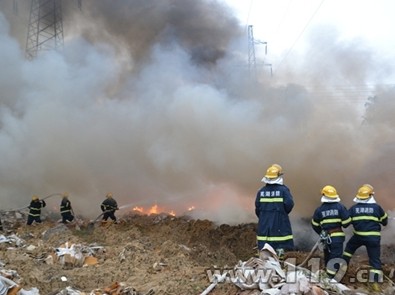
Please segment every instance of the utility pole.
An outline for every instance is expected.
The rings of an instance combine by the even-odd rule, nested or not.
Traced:
[[[58,50],[63,48],[64,41],[63,36],[62,6],[62,0],[31,0],[31,4],[27,38],[26,47],[26,56],[28,59],[32,59],[36,57],[39,51],[48,50]]]
[[[260,45],[265,45],[265,56],[267,53],[267,42],[259,41],[260,40],[255,40],[253,33],[253,27],[252,25],[248,25],[248,66],[250,77],[252,77],[255,81],[257,77],[257,66],[255,52],[255,45],[262,44]],[[272,67],[271,66],[271,64],[268,64],[264,63],[263,65]],[[272,74],[272,69],[271,72]]]

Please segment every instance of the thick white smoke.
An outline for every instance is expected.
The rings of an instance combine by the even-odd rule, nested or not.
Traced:
[[[277,162],[285,169],[285,182],[293,193],[296,205],[292,215],[310,217],[319,202],[320,189],[327,184],[335,185],[345,205],[350,205],[358,187],[367,181],[375,187],[377,199],[387,210],[393,210],[391,181],[395,175],[393,130],[394,88],[380,85],[355,102],[336,86],[341,81],[347,81],[348,89],[357,89],[383,74],[382,67],[386,62],[377,58],[363,43],[345,43],[337,40],[336,34],[325,39],[312,35],[312,47],[307,55],[286,65],[287,75],[271,77],[261,71],[257,83],[248,75],[245,49],[247,41],[243,31],[227,8],[210,1],[162,1],[169,5],[155,5],[154,1],[120,1],[107,8],[109,1],[86,1],[84,13],[70,12],[73,22],[62,53],[48,52],[31,61],[27,61],[10,16],[0,16],[0,152],[2,156],[0,167],[0,192],[3,210],[27,205],[33,193],[43,197],[55,192],[69,191],[76,214],[91,216],[100,213],[99,205],[107,192],[112,192],[120,205],[132,203],[146,208],[155,204],[167,211],[174,210],[180,215],[193,205],[196,216],[221,222],[234,223],[255,221],[253,206],[256,192],[262,184],[260,180],[269,164]],[[325,61],[313,59],[322,42],[336,44]],[[50,207],[58,206],[59,199],[49,199]],[[327,66],[335,60],[337,67]],[[363,101],[370,104],[365,109]],[[386,74],[392,70],[386,66]]]

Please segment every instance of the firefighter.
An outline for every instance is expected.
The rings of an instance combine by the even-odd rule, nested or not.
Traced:
[[[311,222],[313,230],[320,235],[321,241],[323,245],[325,268],[326,266],[326,273],[330,278],[334,278],[341,265],[343,250],[343,246],[345,239],[345,234],[342,228],[348,227],[350,225],[351,221],[347,208],[340,202],[341,200],[335,188],[330,185],[326,185],[321,191],[321,204],[315,211]]]
[[[27,225],[32,225],[33,222],[39,223],[43,222],[41,220],[41,209],[45,207],[46,205],[45,201],[44,200],[40,200],[38,196],[37,195],[33,195],[32,198],[30,205],[28,206],[29,210],[28,218],[27,221]]]
[[[374,196],[374,190],[372,186],[368,184],[364,184],[359,188],[355,198],[353,200],[356,204],[352,206],[349,210],[354,230],[353,235],[347,243],[342,257],[349,263],[352,256],[359,247],[365,246],[368,254],[370,267],[369,274],[369,282],[371,282],[373,291],[377,292],[381,291],[378,282],[382,282],[383,276],[381,261],[380,259],[381,227],[387,225],[388,221],[388,215],[384,211],[380,205],[376,203]]]
[[[69,198],[69,195],[66,191],[63,195],[62,200],[60,206],[60,211],[62,218],[62,222],[64,223],[68,223],[73,221],[74,220],[74,216],[73,212]]]
[[[282,167],[277,164],[272,164],[267,170],[265,176],[261,179],[266,185],[259,189],[256,195],[255,206],[255,213],[258,218],[257,238],[258,248],[259,252],[264,246],[267,243],[274,248],[280,257],[285,251],[294,249],[292,229],[288,214],[292,211],[294,204],[293,197],[288,187],[283,184]]]
[[[109,218],[115,222],[113,223],[117,223],[117,220],[115,215],[115,211],[119,209],[117,203],[115,199],[113,199],[112,193],[107,193],[106,198],[102,203],[101,205],[101,209],[103,213],[103,217],[102,220],[105,221]]]

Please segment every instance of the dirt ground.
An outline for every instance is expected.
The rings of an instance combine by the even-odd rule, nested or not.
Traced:
[[[60,224],[47,218],[41,225],[27,227],[23,222],[10,224],[3,233],[5,236],[14,233],[25,242],[24,246],[18,247],[4,243],[0,243],[0,260],[4,269],[16,271],[20,278],[20,285],[27,290],[34,287],[39,289],[41,294],[55,294],[68,286],[88,293],[95,289],[101,289],[115,282],[121,282],[134,288],[137,294],[201,294],[210,284],[206,269],[233,268],[240,260],[245,261],[256,255],[255,224],[243,224],[235,226],[225,225],[217,225],[207,220],[194,220],[188,217],[175,217],[167,215],[143,215],[131,213],[122,217],[119,224],[103,224],[99,222],[93,227],[89,225],[89,221],[80,219],[80,226]],[[63,265],[59,263],[47,264],[45,258],[66,242],[70,244],[82,244],[88,246],[104,247],[94,255],[98,260],[96,265],[84,266]],[[394,264],[394,248],[388,247],[383,250],[385,275],[391,277]],[[230,283],[222,283],[209,293],[213,295],[240,294],[241,290]],[[344,282],[358,270],[368,264],[366,256],[362,255],[355,258],[349,274],[344,278]],[[309,251],[296,251],[291,253],[287,253],[287,257],[295,257],[299,264],[307,255]],[[353,287],[357,288],[361,286],[354,283]],[[61,281],[62,276],[68,281]],[[30,245],[35,246],[27,250]],[[389,284],[389,279],[385,284]]]

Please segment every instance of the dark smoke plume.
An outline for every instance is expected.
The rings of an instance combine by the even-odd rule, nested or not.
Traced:
[[[285,182],[291,189],[296,203],[292,216],[309,218],[319,204],[321,187],[334,184],[347,207],[361,184],[370,182],[375,188],[377,200],[388,210],[394,210],[391,182],[395,175],[395,150],[393,122],[395,88],[378,83],[382,76],[392,72],[387,62],[378,57],[374,50],[360,40],[342,41],[335,32],[323,27],[311,35],[311,45],[305,56],[290,60],[274,78],[260,70],[256,80],[248,72],[245,30],[225,5],[214,1],[169,0],[163,1],[120,1],[83,0],[83,11],[79,12],[74,6],[64,7],[65,47],[63,53],[47,52],[32,61],[26,61],[23,50],[26,29],[21,18],[23,8],[15,19],[5,4],[1,2],[0,27],[0,151],[3,159],[0,165],[0,191],[5,209],[27,205],[32,194],[43,196],[56,192],[68,191],[77,214],[92,216],[100,213],[99,205],[107,192],[112,192],[119,204],[131,204],[147,208],[155,204],[165,210],[181,214],[194,205],[194,216],[227,223],[256,222],[253,207],[256,192],[262,184],[260,180],[269,164],[276,162],[284,166]],[[49,208],[57,208],[60,200],[51,198]],[[356,90],[370,88],[355,100]]]

